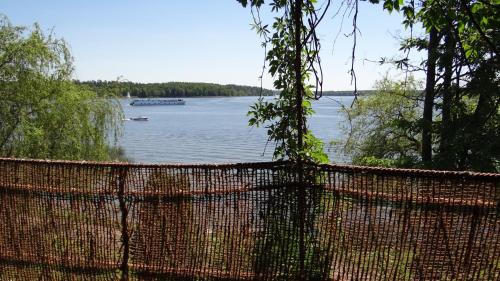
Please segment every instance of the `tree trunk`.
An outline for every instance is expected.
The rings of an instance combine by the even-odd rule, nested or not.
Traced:
[[[295,79],[297,126],[297,155],[298,183],[298,198],[299,224],[299,273],[298,280],[306,280],[305,271],[305,258],[306,254],[305,235],[305,211],[306,207],[305,188],[303,170],[303,141],[305,130],[305,125],[304,114],[302,105],[303,97],[302,72],[302,46],[301,31],[303,23],[302,22],[302,0],[295,0],[292,8],[294,27],[295,55],[294,60]]]
[[[431,165],[432,157],[432,126],[433,114],[435,78],[436,71],[437,49],[439,40],[436,28],[432,28],[430,32],[428,50],[427,68],[426,83],[424,103],[422,131],[422,148],[421,155],[424,166],[428,167]]]
[[[440,168],[449,169],[454,169],[455,158],[451,148],[453,141],[456,129],[453,124],[452,111],[452,104],[453,92],[451,82],[452,82],[453,66],[453,59],[455,47],[455,42],[451,30],[448,30],[445,38],[445,52],[443,64],[444,64],[444,73],[442,95],[442,113],[441,132],[439,150],[439,162]]]
[[[302,59],[301,55],[302,51],[301,28],[302,26],[302,0],[295,0],[295,4],[293,6],[294,34],[295,48],[294,66],[295,76],[296,104],[297,124],[297,131],[298,137],[297,141],[298,159],[300,161],[302,149],[303,149],[303,137],[305,125],[303,120],[304,116],[302,104],[303,98],[302,71]]]

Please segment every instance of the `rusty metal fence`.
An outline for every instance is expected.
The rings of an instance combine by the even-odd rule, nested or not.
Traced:
[[[0,280],[355,280],[500,280],[500,174],[487,174],[386,169],[328,165],[306,165],[298,171],[292,164],[284,162],[216,165],[157,165],[67,162],[0,159]]]

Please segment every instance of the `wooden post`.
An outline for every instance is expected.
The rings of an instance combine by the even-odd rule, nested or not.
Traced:
[[[128,172],[128,167],[119,167],[118,170],[118,197],[121,216],[121,230],[123,250],[123,255],[121,265],[120,267],[122,274],[120,281],[129,281],[129,252],[130,248],[129,241],[128,223],[127,219],[128,215],[128,211],[125,200],[125,189],[126,179]]]

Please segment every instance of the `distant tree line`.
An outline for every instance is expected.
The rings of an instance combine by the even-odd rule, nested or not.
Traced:
[[[88,86],[93,91],[99,94],[114,93],[120,96],[125,96],[130,93],[129,95],[143,98],[148,97],[189,97],[212,96],[257,96],[261,95],[268,96],[275,94],[272,90],[264,89],[257,87],[233,85],[223,85],[211,83],[172,82],[160,83],[137,83],[125,81],[104,81],[99,80],[95,81],[76,81],[76,83]]]
[[[78,84],[83,85],[102,96],[107,95],[111,93],[120,96],[126,96],[128,92],[132,96],[144,98],[147,97],[181,97],[222,96],[273,96],[277,91],[266,89],[262,89],[259,87],[236,85],[223,85],[212,83],[178,82],[152,83],[139,83],[124,81],[104,81],[98,80],[96,81],[74,81]],[[324,91],[323,94],[329,96],[349,96],[353,95],[353,91]],[[360,91],[360,95],[367,95],[373,91]]]

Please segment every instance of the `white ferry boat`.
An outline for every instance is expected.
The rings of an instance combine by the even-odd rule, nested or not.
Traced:
[[[185,101],[181,99],[157,99],[153,98],[151,99],[137,99],[133,100],[130,104],[132,106],[145,106],[164,105],[185,105]]]

